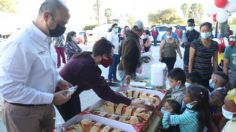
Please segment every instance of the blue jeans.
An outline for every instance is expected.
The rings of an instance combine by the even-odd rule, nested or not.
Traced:
[[[112,63],[109,68],[109,70],[108,79],[111,80],[113,79],[114,80],[118,79],[116,78],[117,66],[120,61],[120,56],[115,54],[112,56]]]

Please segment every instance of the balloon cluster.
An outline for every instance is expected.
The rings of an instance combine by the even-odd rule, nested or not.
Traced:
[[[215,21],[216,23],[216,21],[220,23],[223,23],[227,21],[229,17],[232,12],[236,12],[236,0],[229,0],[231,1],[225,0],[214,0],[215,2],[214,1],[215,5],[213,6],[211,7],[213,7],[210,11],[209,13],[212,15],[214,23]]]

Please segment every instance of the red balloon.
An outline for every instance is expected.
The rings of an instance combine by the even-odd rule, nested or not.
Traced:
[[[216,18],[217,14],[213,14],[212,18],[213,16],[213,22],[216,22],[218,20]]]
[[[228,0],[215,0],[215,5],[219,8],[223,8],[228,4]]]

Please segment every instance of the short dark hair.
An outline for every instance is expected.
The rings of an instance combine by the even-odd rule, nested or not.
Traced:
[[[186,76],[184,70],[183,70],[180,68],[176,68],[172,69],[168,74],[168,77],[177,81],[181,81],[182,82],[182,86],[186,81]]]
[[[207,26],[212,32],[213,29],[212,24],[208,22],[205,22],[200,25],[200,30],[203,26]]]
[[[39,14],[41,14],[46,11],[50,12],[53,16],[55,16],[57,11],[57,10],[64,9],[68,11],[67,7],[66,7],[62,1],[58,0],[45,0],[41,5],[39,9]]]
[[[214,71],[214,74],[219,76],[223,78],[225,81],[225,82],[220,85],[224,86],[228,83],[229,79],[229,78],[224,72],[220,71],[216,71],[215,73]]]
[[[66,38],[66,42],[71,42],[72,41],[72,37],[76,35],[76,32],[74,31],[72,31],[68,33]]]
[[[188,19],[187,22],[195,24],[193,23],[195,23],[194,19],[190,18],[192,19]]]
[[[193,84],[194,83],[201,84],[202,78],[199,72],[195,71],[192,72],[187,75],[187,79],[191,80]]]
[[[145,30],[146,35],[149,35],[150,37],[151,34],[149,30]]]
[[[228,82],[229,81],[229,77],[223,72],[221,71],[217,71],[213,73],[220,76]]]
[[[172,107],[174,115],[175,114],[181,114],[181,105],[175,100],[171,99],[167,99],[166,102],[168,102],[171,107]]]
[[[108,29],[108,32],[111,32],[114,27],[119,25],[115,23],[116,24],[112,24],[111,28]]]
[[[114,49],[114,45],[109,41],[105,38],[102,38],[96,42],[93,47],[93,54],[94,56],[98,56],[107,55],[105,56],[110,57],[112,50],[113,47]]]

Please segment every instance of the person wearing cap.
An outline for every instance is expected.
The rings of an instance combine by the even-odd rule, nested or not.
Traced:
[[[189,57],[189,53],[190,45],[193,41],[198,39],[200,37],[200,33],[194,29],[195,25],[194,19],[190,19],[187,21],[187,25],[186,30],[187,28],[186,37],[187,38],[186,42],[183,43],[182,46],[183,47],[185,48],[184,53],[184,60],[183,58],[184,64],[184,69],[185,73],[188,73],[188,69]]]
[[[71,98],[66,96],[66,90],[64,90],[55,93],[55,89],[67,89],[69,85],[66,81],[62,80],[57,71],[55,61],[51,55],[54,49],[51,43],[51,37],[58,37],[62,35],[66,29],[65,26],[70,17],[68,8],[60,0],[47,0],[41,4],[37,18],[27,27],[18,31],[9,38],[6,42],[1,44],[0,53],[1,53],[0,60],[0,93],[4,100],[3,109],[3,119],[8,132],[50,132],[55,130],[55,112],[53,104],[60,105],[68,101]]]
[[[136,76],[136,70],[140,65],[141,50],[140,41],[140,36],[143,34],[144,30],[144,26],[142,21],[139,20],[135,22],[131,30],[128,34],[126,39],[122,45],[121,58],[118,69],[122,83],[129,83],[129,82],[132,77],[133,80]]]
[[[229,84],[230,89],[235,88],[236,88],[236,49],[235,42],[236,44],[235,37],[236,36],[232,35],[230,36],[229,37],[229,46],[226,47],[224,54],[224,64],[223,69],[224,73],[226,73],[229,77]]]

